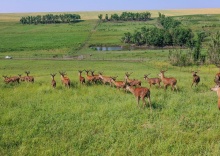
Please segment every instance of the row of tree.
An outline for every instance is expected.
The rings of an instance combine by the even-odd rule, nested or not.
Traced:
[[[102,14],[98,15],[99,20],[102,21],[146,21],[150,19],[151,17],[151,13],[149,12],[138,13],[126,12],[122,12],[122,14],[120,15],[116,14],[116,13],[111,15],[110,18],[107,13],[104,18]]]
[[[172,18],[173,17],[167,17],[163,14],[162,14],[159,12],[158,22],[164,27],[162,28],[168,29],[175,28],[181,24],[181,22]]]
[[[81,19],[80,15],[76,14],[62,14],[58,15],[48,14],[46,15],[42,15],[44,16],[39,15],[35,16],[31,16],[23,17],[20,19],[20,23],[25,24],[45,24],[62,23],[68,23],[75,22]]]
[[[193,46],[193,36],[194,36],[191,29],[187,28],[178,27],[173,29],[168,30],[164,29],[160,29],[155,27],[153,28],[149,28],[143,27],[139,30],[137,29],[132,33],[128,32],[123,35],[122,40],[125,43],[129,43],[138,45],[139,46],[143,45],[152,46],[162,47],[167,46]]]

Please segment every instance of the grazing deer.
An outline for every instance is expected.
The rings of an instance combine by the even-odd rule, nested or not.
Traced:
[[[151,74],[146,74],[148,75],[144,75],[144,79],[150,84],[150,89],[152,84],[153,85],[158,84],[161,89],[160,81],[161,83],[161,79],[159,78],[151,78],[147,77]]]
[[[25,81],[30,82],[34,83],[32,82],[34,82],[34,77],[33,76],[29,76],[30,72],[31,71],[25,71],[25,72],[27,76],[25,76]]]
[[[83,70],[86,72],[86,76],[87,80],[89,83],[93,83],[95,78],[94,76],[90,75],[89,76],[89,71],[91,70]]]
[[[61,76],[61,79],[62,85],[63,83],[66,87],[70,88],[70,79],[67,77],[65,77],[66,73],[64,72],[59,71],[59,72]]]
[[[50,74],[52,79],[51,84],[54,89],[56,86],[56,82],[54,78],[56,74],[57,73],[53,74]]]
[[[112,83],[112,79],[116,80],[116,76],[115,78],[108,76],[103,76],[101,71],[100,73],[99,71],[99,76],[103,83],[104,84],[109,83],[111,87]]]
[[[193,81],[191,87],[192,87],[195,82],[195,88],[197,86],[200,81],[200,77],[198,76],[196,71],[193,71],[192,73],[193,77]]]
[[[164,74],[167,70],[163,71],[160,71],[159,77],[160,76],[162,81],[164,85],[164,89],[166,90],[168,88],[166,87],[170,85],[172,88],[174,92],[174,89],[178,90],[177,89],[177,85],[176,87],[177,80],[176,79],[172,77],[168,78],[165,77]]]
[[[211,91],[216,91],[217,92],[218,100],[218,108],[220,111],[220,89],[219,85],[214,86],[216,87],[211,88]]]
[[[214,82],[217,84],[215,85],[220,85],[220,72],[216,74],[215,77]]]
[[[17,76],[10,77],[4,76],[3,75],[4,79],[5,84],[6,83],[15,82],[19,83],[20,78]]]
[[[25,81],[25,76],[21,77],[23,76],[20,74],[18,74],[18,75],[20,79],[20,81]]]
[[[130,91],[135,97],[137,100],[137,106],[140,107],[139,104],[140,99],[142,99],[143,103],[143,109],[146,105],[145,97],[149,98],[148,99],[149,105],[150,105],[150,109],[151,109],[151,105],[150,94],[150,90],[148,88],[144,87],[139,87],[135,88],[131,86],[130,87],[128,83],[126,86],[126,90]]]
[[[78,70],[79,74],[79,78],[80,84],[84,84],[83,83],[85,84],[85,79],[82,75],[82,72],[84,71]]]
[[[125,86],[125,82],[123,81],[116,81],[116,78],[118,77],[113,78],[112,76],[111,82],[115,85],[117,89],[123,88],[124,90]]]
[[[128,84],[129,83],[130,86],[141,86],[141,81],[133,79],[129,79],[129,77],[133,72],[130,73],[130,75],[127,71],[125,74],[125,80]]]

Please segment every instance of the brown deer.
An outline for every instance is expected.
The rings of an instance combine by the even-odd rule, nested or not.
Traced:
[[[191,87],[194,85],[195,82],[195,88],[197,86],[200,81],[200,77],[198,76],[196,71],[193,71],[192,73],[193,77],[193,81]]]
[[[32,82],[34,82],[34,77],[33,76],[29,76],[30,72],[31,71],[25,71],[25,72],[27,76],[25,76],[25,81],[30,82],[34,83]]]
[[[11,79],[8,77],[4,75],[3,74],[4,82],[7,83],[11,82]]]
[[[92,81],[97,82],[101,81],[100,77],[98,76],[100,75],[95,75],[94,73],[95,71],[90,70],[91,72],[91,74],[94,78],[94,80]]]
[[[144,79],[149,83],[151,89],[151,85],[153,85],[158,84],[161,89],[160,81],[161,83],[161,79],[159,78],[151,78],[147,77],[151,74],[146,74],[148,75],[144,75]]]
[[[125,80],[128,84],[129,83],[130,86],[141,86],[141,81],[134,79],[129,79],[129,77],[133,72],[130,73],[130,75],[127,71],[125,74]]]
[[[70,79],[67,77],[65,77],[66,73],[64,72],[59,71],[59,72],[61,76],[61,79],[62,85],[63,83],[66,87],[70,88]]]
[[[56,86],[56,82],[54,78],[56,74],[57,73],[53,74],[50,74],[52,79],[51,84],[54,89]]]
[[[149,98],[148,99],[149,105],[150,105],[150,109],[151,109],[151,105],[150,94],[150,90],[148,88],[144,87],[139,87],[135,88],[131,86],[130,87],[128,83],[126,86],[126,90],[130,91],[135,97],[137,100],[137,106],[140,107],[139,104],[140,99],[142,99],[143,103],[143,109],[146,105],[145,97]]]
[[[216,91],[217,92],[218,100],[218,108],[220,111],[220,89],[219,85],[214,86],[216,87],[211,88],[211,91]]]
[[[18,74],[18,75],[20,79],[20,81],[25,81],[25,76],[21,77],[23,76],[20,74]]]
[[[215,85],[220,85],[220,72],[216,74],[215,77],[214,82],[217,84]]]
[[[20,78],[18,76],[6,77],[8,76],[3,76],[4,78],[4,82],[6,83],[15,82],[19,83]]]
[[[86,72],[86,76],[87,80],[89,83],[93,83],[95,78],[94,76],[90,75],[89,76],[89,71],[91,70],[83,70]]]
[[[113,77],[107,76],[103,76],[101,71],[100,73],[99,71],[99,76],[101,80],[103,83],[104,84],[109,83],[111,87],[112,84],[112,81]],[[115,80],[117,79],[115,78],[114,78]]]
[[[111,82],[115,85],[117,89],[123,88],[124,89],[126,84],[125,83],[124,81],[116,81],[116,78],[118,77],[113,78],[112,76]]]
[[[83,70],[82,72],[82,70],[78,70],[79,74],[79,78],[80,84],[85,84],[85,79],[82,75]]]
[[[160,71],[159,77],[160,76],[162,81],[164,85],[164,89],[166,90],[168,88],[166,87],[170,85],[172,88],[174,92],[174,89],[178,90],[177,89],[177,85],[176,87],[177,81],[176,79],[172,77],[168,78],[164,76],[164,74],[167,70],[163,71]]]

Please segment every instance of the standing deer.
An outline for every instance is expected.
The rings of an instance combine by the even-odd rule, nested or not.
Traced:
[[[20,74],[18,74],[18,75],[20,79],[20,81],[25,81],[25,76],[21,77],[23,76]]]
[[[83,83],[85,84],[85,79],[82,75],[82,72],[84,71],[78,70],[79,74],[79,78],[80,84],[84,84]]]
[[[65,77],[66,73],[64,72],[60,72],[62,71],[59,72],[61,76],[61,80],[62,84],[63,84],[67,87],[70,88],[70,79],[67,77]]]
[[[130,73],[130,75],[127,71],[125,74],[125,80],[128,84],[129,83],[130,86],[141,86],[141,81],[133,79],[129,79],[129,77],[133,72]]]
[[[94,76],[90,75],[89,76],[89,71],[91,70],[85,70],[86,74],[87,81],[90,83],[93,83],[95,78]]]
[[[200,81],[200,77],[198,76],[196,71],[193,71],[192,73],[193,77],[193,81],[191,87],[192,87],[195,82],[195,88],[197,86]]]
[[[56,74],[57,73],[53,74],[50,74],[52,79],[51,84],[54,89],[56,86],[56,82],[54,78]]]
[[[116,80],[116,76],[115,78],[108,76],[103,76],[101,71],[100,73],[99,71],[99,76],[103,83],[104,84],[109,83],[111,87],[112,83],[112,79]]]
[[[4,78],[4,82],[6,83],[15,82],[19,83],[20,78],[18,76],[6,77],[8,76],[3,76]]]
[[[96,72],[91,70],[91,73],[94,78],[94,82],[98,82],[102,80],[100,78],[99,75],[95,75],[94,72]]]
[[[126,86],[126,89],[132,93],[135,97],[137,100],[137,106],[140,107],[139,104],[140,99],[142,99],[143,103],[143,109],[146,105],[145,97],[149,98],[148,99],[149,105],[150,105],[150,109],[151,109],[151,105],[150,94],[150,90],[148,88],[144,87],[139,87],[135,88],[131,86],[130,87],[128,83]]]
[[[144,79],[149,83],[151,89],[151,85],[153,85],[158,84],[161,89],[160,81],[161,83],[161,79],[159,78],[151,78],[147,77],[151,74],[146,74],[148,75],[144,75]]]
[[[211,88],[211,91],[216,91],[217,92],[218,100],[218,108],[220,111],[220,89],[219,85],[214,86],[216,87]]]
[[[27,76],[25,76],[25,81],[30,82],[34,83],[32,82],[34,82],[34,77],[33,76],[29,76],[30,72],[31,71],[25,71],[25,72]]]
[[[118,89],[123,88],[124,90],[125,86],[125,82],[123,81],[116,81],[116,79],[117,77],[113,78],[112,77],[111,81],[116,87]]]
[[[172,77],[168,78],[165,77],[164,74],[167,70],[163,71],[160,71],[159,77],[160,76],[162,81],[164,85],[164,89],[166,90],[168,88],[166,87],[170,85],[172,88],[174,92],[174,89],[178,90],[177,89],[177,85],[176,87],[177,80],[176,79]]]

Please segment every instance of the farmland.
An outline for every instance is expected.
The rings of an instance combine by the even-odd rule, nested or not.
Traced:
[[[220,151],[219,119],[220,115],[217,106],[217,96],[215,92],[211,92],[210,88],[214,85],[213,79],[219,68],[211,64],[180,67],[170,65],[167,59],[168,49],[148,50],[150,49],[98,52],[87,46],[94,45],[122,45],[120,38],[126,32],[143,26],[152,27],[156,26],[156,19],[145,22],[121,22],[99,23],[93,14],[84,12],[81,16],[83,21],[73,24],[37,25],[22,25],[18,23],[19,18],[26,14],[0,14],[0,74],[11,76],[19,74],[24,75],[24,71],[30,71],[30,75],[35,77],[35,83],[22,82],[18,84],[6,84],[0,80],[0,155],[131,155],[218,155]],[[96,84],[79,85],[78,70],[91,69],[97,74],[100,70],[105,75],[118,76],[117,80],[123,80],[125,72],[133,72],[131,78],[142,80],[142,86],[149,87],[148,83],[144,80],[144,74],[151,73],[150,77],[157,77],[161,69],[168,69],[165,75],[169,77],[175,77],[177,81],[178,91],[173,92],[169,87],[166,91],[155,86],[151,86],[152,111],[148,106],[144,109],[139,109],[136,105],[136,100],[132,94],[117,89],[108,85]],[[177,19],[181,19],[184,25],[187,25],[195,31],[204,30],[211,33],[216,32],[219,28],[220,13],[214,8],[215,14],[209,16],[205,15],[191,15],[193,11],[183,12],[175,11],[166,12],[168,16],[172,14]],[[58,71],[65,71],[72,82],[70,89],[63,86]],[[191,88],[192,80],[192,70],[198,70],[201,81],[198,86]],[[50,74],[57,73],[55,77],[57,88],[52,88]],[[79,56],[84,55],[84,59],[65,59],[65,56]],[[210,38],[206,38],[201,52],[206,53],[206,46]],[[5,55],[14,56],[11,60],[3,59]],[[152,17],[157,17],[156,10]],[[213,12],[209,10],[206,14]],[[82,75],[85,77],[85,71]]]

